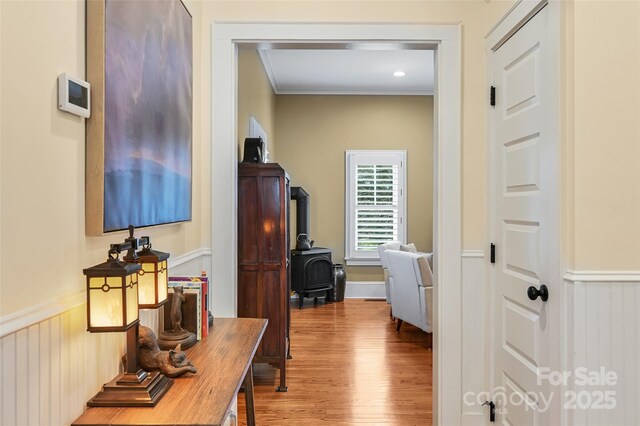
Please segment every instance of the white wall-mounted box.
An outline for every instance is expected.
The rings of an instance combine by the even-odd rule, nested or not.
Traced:
[[[58,106],[60,110],[66,111],[86,118],[90,118],[90,84],[87,82],[67,75],[66,73],[62,73],[58,78]]]

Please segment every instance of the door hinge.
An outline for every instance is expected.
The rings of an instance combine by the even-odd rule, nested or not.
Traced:
[[[494,243],[491,243],[490,246],[490,261],[492,264],[496,264],[495,263],[496,247]]]
[[[486,401],[481,405],[483,406],[488,405],[489,407],[489,418],[490,422],[495,422],[495,413],[496,415],[495,403],[492,401]]]
[[[491,106],[495,106],[496,102],[496,88],[495,86],[491,86],[490,93],[490,104]]]

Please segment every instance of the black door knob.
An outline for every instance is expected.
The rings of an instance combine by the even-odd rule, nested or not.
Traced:
[[[549,294],[547,286],[543,284],[541,284],[539,290],[534,287],[535,286],[530,286],[527,291],[527,294],[530,300],[535,300],[539,297],[545,303],[548,299]]]

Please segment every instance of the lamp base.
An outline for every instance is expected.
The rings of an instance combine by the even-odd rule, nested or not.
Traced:
[[[121,374],[108,383],[103,386],[102,390],[86,403],[88,407],[118,407],[155,406],[173,383],[174,381],[157,372],[147,373],[141,370],[136,373],[125,373]]]

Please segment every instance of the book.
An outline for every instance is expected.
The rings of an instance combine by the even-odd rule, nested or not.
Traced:
[[[201,323],[201,336],[206,337],[209,332],[209,281],[205,272],[200,276],[177,276],[169,277],[169,287],[177,285],[182,285],[184,289],[191,288],[201,289],[201,307],[200,311],[202,316]]]

